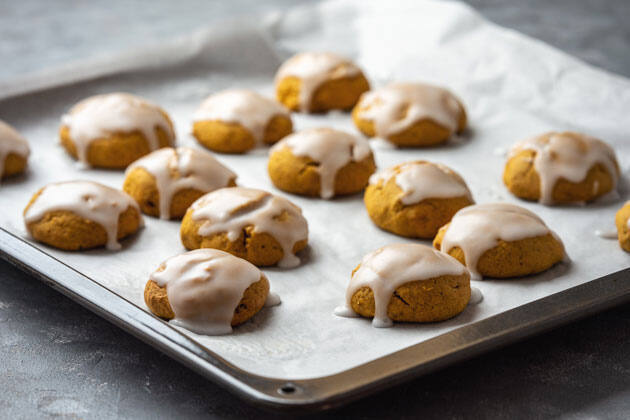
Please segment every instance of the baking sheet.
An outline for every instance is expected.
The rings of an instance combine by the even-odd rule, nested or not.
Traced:
[[[450,86],[463,100],[470,114],[471,131],[442,148],[399,151],[380,141],[372,141],[378,166],[383,168],[402,161],[421,158],[444,163],[463,174],[477,202],[505,200],[523,205],[539,214],[564,241],[572,263],[560,265],[541,275],[518,280],[488,280],[473,283],[484,293],[485,300],[448,322],[425,325],[396,324],[392,329],[373,329],[369,320],[338,318],[331,313],[343,300],[350,272],[364,254],[386,244],[407,241],[377,229],[369,220],[360,195],[327,201],[290,196],[274,189],[266,175],[267,149],[261,149],[244,156],[218,155],[219,159],[238,173],[240,185],[262,188],[284,195],[302,207],[310,229],[310,245],[298,270],[265,269],[274,289],[283,299],[281,307],[267,308],[228,337],[190,336],[247,372],[280,378],[303,379],[333,374],[399,350],[448,331],[627,267],[628,257],[615,242],[597,237],[595,230],[611,230],[614,213],[628,193],[623,181],[620,198],[582,207],[547,207],[517,200],[509,195],[500,182],[505,150],[516,140],[550,129],[573,129],[603,138],[616,148],[623,172],[628,172],[629,128],[623,122],[630,107],[630,81],[590,67],[547,46],[487,22],[462,4],[437,2],[356,2],[327,2],[257,19],[226,23],[163,46],[154,46],[136,58],[127,73],[1,101],[0,117],[16,126],[30,141],[33,149],[29,174],[0,185],[0,225],[24,237],[21,211],[34,191],[49,182],[73,179],[92,179],[116,187],[122,186],[123,173],[99,170],[80,170],[56,143],[59,117],[75,102],[91,94],[122,90],[139,94],[163,106],[175,121],[179,145],[198,147],[188,132],[193,112],[206,94],[230,87],[247,87],[272,95],[272,75],[282,59],[294,52],[308,49],[331,50],[356,58],[375,87],[393,80],[422,80]],[[146,227],[135,237],[125,242],[123,252],[96,250],[83,253],[68,253],[45,248],[53,255],[143,308],[142,290],[150,272],[166,257],[184,251],[178,239],[179,224],[145,217]],[[323,116],[294,115],[295,128],[328,125],[356,132],[347,114],[333,113]],[[172,53],[180,43],[184,51],[174,61]]]

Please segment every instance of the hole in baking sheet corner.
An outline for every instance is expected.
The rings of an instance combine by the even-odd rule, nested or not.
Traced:
[[[278,387],[278,392],[282,395],[292,395],[296,394],[299,390],[299,389],[295,384],[291,383],[286,383],[279,388]]]

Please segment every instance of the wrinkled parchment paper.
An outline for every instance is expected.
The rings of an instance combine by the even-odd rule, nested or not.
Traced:
[[[257,18],[229,22],[159,45],[111,58],[110,66],[95,63],[62,75],[52,69],[48,86],[114,70],[121,73],[0,101],[0,117],[17,127],[31,143],[33,151],[28,175],[4,182],[0,187],[0,222],[3,227],[26,238],[21,212],[32,193],[48,182],[87,178],[120,188],[124,175],[118,171],[80,170],[56,142],[60,117],[73,103],[89,95],[113,91],[131,91],[161,105],[170,113],[177,127],[178,144],[198,147],[189,133],[193,111],[206,95],[228,87],[247,87],[272,95],[272,79],[279,62],[298,50],[331,50],[351,57],[360,64],[375,87],[394,80],[426,81],[448,86],[464,100],[470,116],[471,132],[441,148],[396,150],[380,140],[372,141],[378,165],[383,168],[402,161],[421,158],[444,163],[463,174],[477,202],[512,201],[537,212],[563,240],[573,263],[560,265],[538,276],[511,280],[486,280],[473,284],[484,293],[484,300],[448,322],[424,325],[397,324],[391,329],[373,329],[369,320],[334,317],[333,309],[342,302],[350,274],[363,255],[383,245],[407,241],[376,228],[369,219],[360,195],[327,201],[293,196],[288,197],[302,207],[310,228],[310,247],[301,255],[303,263],[297,270],[265,269],[274,289],[282,298],[281,306],[263,309],[254,319],[225,337],[193,337],[239,367],[252,373],[285,378],[308,378],[332,374],[369,361],[467,324],[628,267],[629,257],[615,242],[595,236],[595,230],[612,230],[614,213],[629,194],[622,179],[620,199],[581,206],[551,208],[513,198],[500,181],[506,150],[517,140],[551,129],[582,131],[606,140],[616,148],[624,175],[629,166],[630,130],[627,121],[630,104],[630,81],[587,65],[537,41],[489,23],[467,7],[457,3],[424,1],[378,2],[329,2]],[[78,253],[61,252],[42,246],[48,252],[144,309],[142,290],[150,272],[164,259],[185,250],[179,242],[179,224],[146,217],[146,227],[118,252],[100,250]],[[286,196],[271,185],[266,173],[267,149],[260,149],[243,156],[219,155],[219,159],[237,172],[239,185],[263,188]],[[336,112],[320,116],[294,115],[295,128],[330,125],[356,133],[348,114]]]

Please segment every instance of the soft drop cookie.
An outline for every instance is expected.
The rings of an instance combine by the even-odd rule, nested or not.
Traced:
[[[338,130],[327,128],[313,128],[300,131],[287,137],[272,147],[268,164],[268,173],[273,183],[277,188],[291,193],[309,196],[318,196],[328,199],[334,196],[352,194],[362,191],[376,168],[372,151],[366,140]]]
[[[419,244],[396,244],[383,247],[366,255],[353,271],[346,293],[346,306],[335,310],[336,314],[342,316],[359,315],[363,317],[373,318],[373,327],[390,327],[393,321],[410,322],[434,322],[449,319],[462,312],[468,304],[471,297],[470,276],[465,267],[455,258],[435,250],[428,246]]]
[[[466,129],[467,119],[465,109],[460,100],[449,91],[443,88],[426,84],[416,83],[393,83],[384,87],[363,94],[352,112],[352,117],[357,128],[368,137],[380,137],[387,140],[395,145],[403,147],[414,147],[433,146],[445,142],[454,134],[462,133]]]
[[[109,249],[116,250],[122,248],[118,241],[136,232],[143,223],[138,205],[130,196],[123,192],[98,183],[86,181],[72,181],[49,184],[38,191],[31,199],[24,211],[24,220],[28,233],[36,240],[60,249],[73,251],[105,246]]]
[[[615,219],[615,223],[617,228],[618,236],[618,240],[621,247],[624,251],[630,252],[630,228],[629,224],[630,216],[630,201],[628,201],[620,208],[616,214]]]
[[[271,145],[292,132],[293,126],[289,111],[276,101],[265,97],[253,91],[236,89],[220,92],[209,96],[201,105],[194,115],[193,130],[193,135],[199,143],[211,150],[223,153],[243,153],[259,145]]]
[[[512,194],[522,199],[538,201],[544,204],[565,203],[582,203],[591,201],[616,189],[619,176],[619,169],[614,150],[607,144],[600,140],[576,132],[550,132],[542,135],[519,142],[510,151],[503,175],[503,181]]]
[[[564,245],[558,236],[535,214],[519,206],[506,203],[492,203],[468,206],[456,213],[451,222],[440,229],[433,242],[435,248],[452,256],[467,266],[472,276],[472,280],[479,280],[483,277],[503,278],[518,277],[543,272],[565,258]]]
[[[142,211],[146,214],[164,219],[177,219],[183,217],[186,211],[191,204],[204,194],[224,187],[235,186],[236,174],[216,160],[213,155],[204,151],[183,147],[181,148],[164,148],[153,152],[132,163],[126,170],[126,176],[123,186],[123,190],[135,199]]]
[[[232,333],[232,327],[242,324],[251,318],[262,309],[268,297],[270,287],[268,279],[261,271],[249,262],[222,251],[211,249],[199,249],[172,257],[163,262],[156,271],[151,274],[144,291],[144,300],[151,312],[157,316],[169,320],[174,324],[199,334],[208,335],[218,335]]]
[[[113,93],[94,96],[81,101],[72,108],[69,113],[63,116],[60,131],[61,144],[71,156],[87,166],[117,169],[125,168],[132,162],[154,150],[173,145],[175,138],[173,124],[165,111],[141,98],[127,93]]]
[[[295,254],[306,247],[308,239],[308,226],[300,208],[286,199],[261,190],[237,187],[219,189],[203,196],[193,203],[183,218],[180,233],[182,243],[187,249],[208,248],[219,249],[245,259],[258,266],[278,265],[282,267],[295,267],[301,262]]]
[[[344,110],[350,109],[355,105],[361,94],[369,89],[369,84],[363,73],[354,63],[333,53],[321,52],[306,52],[295,55],[282,64],[275,77],[276,95],[278,100],[288,108],[294,111],[313,112],[323,112],[335,109]]]
[[[365,192],[364,200],[369,216],[376,225],[383,229],[402,236],[417,238],[433,238],[440,227],[449,222],[454,214],[462,208],[474,203],[469,189],[461,176],[446,166],[425,161],[414,161],[399,164],[373,175]]]
[[[13,127],[0,120],[0,180],[7,177],[21,173],[25,171],[30,150],[28,143]]]

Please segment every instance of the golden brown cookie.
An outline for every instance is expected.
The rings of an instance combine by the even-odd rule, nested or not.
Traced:
[[[359,68],[349,60],[332,53],[307,52],[295,55],[281,65],[275,79],[277,100],[293,111],[316,112],[324,112],[334,109],[346,110],[350,109],[355,105],[361,94],[369,90],[369,83]]]
[[[120,248],[119,240],[136,232],[143,222],[138,206],[132,198],[123,192],[97,183],[84,181],[67,182],[51,184],[39,190],[31,199],[24,211],[25,225],[30,235],[36,240],[60,249],[74,251],[104,246],[114,250]]]
[[[452,135],[461,133],[465,130],[467,123],[466,111],[460,100],[448,90],[439,87],[417,83],[394,83],[384,87],[368,92],[363,95],[353,110],[352,115],[356,127],[365,135],[369,137],[381,137],[398,146],[405,147],[416,147],[433,146],[447,141]]]
[[[630,230],[629,226],[630,212],[630,201],[628,201],[620,208],[616,214],[615,219],[615,223],[617,228],[619,244],[623,250],[630,252]]]
[[[364,200],[369,216],[376,225],[383,229],[402,236],[418,238],[433,238],[440,227],[447,223],[458,210],[474,203],[470,192],[463,178],[446,166],[425,161],[413,161],[396,165],[372,176],[365,192]]]
[[[89,166],[116,169],[125,168],[132,162],[154,150],[173,145],[175,138],[173,125],[169,117],[161,108],[133,95],[122,93],[114,93],[90,97],[78,103],[63,117],[60,132],[61,144],[72,157]]]
[[[30,150],[27,141],[11,126],[0,120],[0,180],[7,177],[21,173],[25,171]]]
[[[208,97],[195,113],[193,127],[193,135],[202,145],[214,151],[225,153],[243,153],[253,148],[257,145],[268,145],[276,142],[292,132],[293,128],[289,111],[277,102],[252,91],[246,90],[227,90]]]
[[[223,250],[246,260],[258,266],[268,266],[277,264],[284,267],[292,267],[298,265],[300,260],[295,254],[305,248],[308,240],[308,225],[301,213],[301,209],[286,199],[261,190],[235,187],[220,189],[205,195],[196,201],[188,210],[182,221],[180,232],[182,243],[187,249],[212,248]]]
[[[619,176],[619,169],[614,150],[607,144],[597,139],[579,133],[569,132],[551,132],[517,143],[510,152],[503,174],[503,180],[508,189],[516,196],[524,199],[538,201],[545,204],[587,202],[591,201],[616,189]]]

